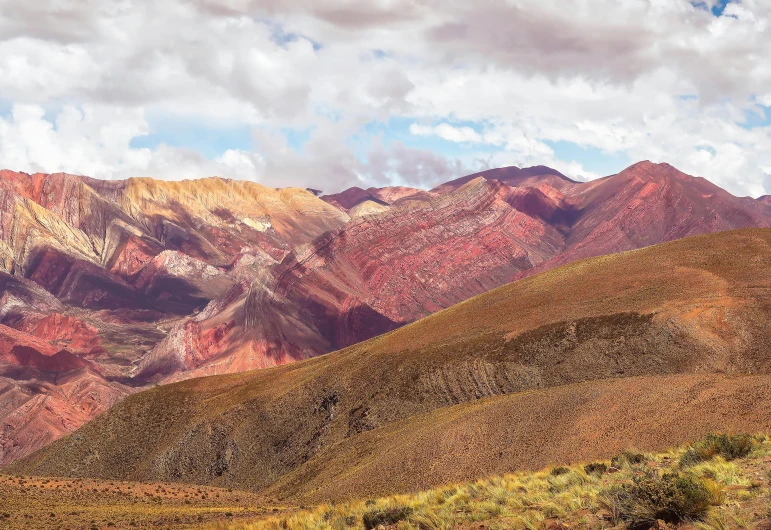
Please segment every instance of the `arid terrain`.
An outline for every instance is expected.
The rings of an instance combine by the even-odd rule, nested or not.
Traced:
[[[215,488],[161,483],[137,483],[80,479],[73,480],[54,478],[9,476],[0,475],[0,527],[9,530],[52,530],[65,528],[78,529],[141,528],[160,527],[168,529],[199,528],[212,524],[245,519],[250,520],[270,514],[285,513],[291,506],[281,505],[252,493]]]
[[[717,430],[762,431],[771,421],[769,338],[771,275],[766,265],[771,254],[771,229],[749,229],[687,238],[634,251],[578,261],[504,286],[377,338],[325,356],[265,370],[196,379],[159,387],[132,395],[73,434],[10,466],[8,472],[33,475],[192,483],[265,492],[280,499],[308,502],[390,494],[521,469],[537,469],[551,463],[605,458],[631,444],[646,450],[659,450]]]
[[[771,61],[771,0],[118,0],[0,0],[0,530],[771,530]]]
[[[735,197],[705,180],[685,175],[669,165],[640,162],[618,174],[584,184],[545,167],[495,169],[449,182],[428,191],[404,187],[353,189],[329,196],[298,188],[274,189],[247,182],[215,178],[176,182],[139,179],[104,181],[64,174],[27,174],[4,171],[0,176],[0,446],[0,464],[10,463],[69,433],[130,394],[152,386],[206,375],[233,373],[285,364],[341,349],[388,332],[517,279],[582,258],[629,250],[702,233],[771,225],[771,207],[766,201]],[[539,305],[563,295],[541,291]],[[540,321],[523,319],[523,330]]]
[[[383,497],[372,497],[343,502],[323,502],[310,507],[278,503],[246,492],[175,484],[142,484],[112,481],[10,476],[0,476],[0,522],[8,529],[72,529],[195,528],[206,530],[303,530],[311,528],[359,529],[370,530],[380,527],[402,530],[454,528],[458,529],[543,528],[548,530],[622,528],[713,530],[729,528],[764,530],[771,524],[771,444],[765,435],[711,434],[665,452],[644,452],[628,447],[605,459],[585,460],[536,470],[485,476],[469,482],[447,482],[433,489],[416,488],[408,493]]]
[[[666,452],[644,453],[631,449],[621,451],[609,459],[548,467],[535,472],[523,472],[487,477],[472,482],[448,484],[438,488],[401,495],[342,503],[325,503],[311,509],[260,518],[252,522],[236,522],[218,527],[228,530],[266,530],[320,528],[396,528],[400,530],[453,528],[464,529],[542,528],[551,530],[621,528],[691,529],[706,530],[733,528],[764,530],[771,525],[771,446],[764,435],[721,435],[708,437]]]

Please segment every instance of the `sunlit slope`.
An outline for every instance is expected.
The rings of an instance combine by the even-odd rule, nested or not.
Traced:
[[[657,450],[714,432],[758,432],[771,426],[771,375],[737,376],[684,374],[591,381],[489,398],[439,409],[407,418],[336,444],[267,489],[265,493],[314,503],[336,500],[371,498],[387,494],[417,491],[425,488],[520,470],[534,470],[550,465],[606,459],[630,447],[646,450]]]
[[[727,420],[744,430],[768,421],[765,377],[744,380],[708,374],[770,374],[769,350],[771,229],[752,229],[694,237],[631,252],[581,261],[504,286],[386,335],[324,357],[267,370],[192,380],[136,394],[75,433],[10,468],[15,471],[36,474],[192,482],[257,489],[268,487],[280,495],[321,497],[392,491],[419,486],[421,478],[432,483],[523,466],[540,466],[550,461],[605,455],[628,443],[662,447]],[[484,447],[463,441],[476,426],[489,425]],[[502,401],[482,401],[456,409],[443,408],[497,395],[513,395]],[[664,414],[677,429],[667,431],[657,423]],[[556,386],[595,380],[570,392]],[[446,458],[438,458],[442,439],[451,441]],[[608,433],[605,437],[582,439],[594,431]],[[614,403],[627,411],[615,418]],[[589,448],[571,448],[570,439]],[[519,394],[536,389],[544,393]]]

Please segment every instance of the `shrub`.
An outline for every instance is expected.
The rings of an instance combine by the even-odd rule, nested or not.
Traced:
[[[596,463],[591,463],[584,466],[584,470],[587,475],[593,475],[600,476],[607,472],[608,467],[606,463],[598,462]]]
[[[566,474],[570,472],[570,469],[566,467],[556,467],[551,469],[550,474],[550,475],[554,476],[558,476]]]
[[[690,467],[702,462],[708,461],[719,455],[728,461],[747,456],[756,445],[756,441],[752,436],[739,434],[735,435],[731,434],[708,434],[704,440],[693,443],[680,459],[680,467]]]
[[[611,467],[617,468],[621,468],[625,464],[631,464],[629,465],[640,464],[646,461],[645,455],[631,450],[627,450],[613,457],[611,461]]]
[[[660,476],[654,472],[646,475],[634,478],[632,483],[618,486],[605,493],[604,502],[617,522],[623,521],[630,530],[644,530],[652,527],[658,519],[674,525],[685,520],[702,518],[709,508],[714,498],[702,482],[696,478],[672,473],[668,473]]]
[[[375,509],[364,513],[362,517],[363,524],[366,530],[372,530],[380,525],[386,526],[395,524],[408,518],[413,512],[412,508],[405,506],[397,506],[384,509]]]

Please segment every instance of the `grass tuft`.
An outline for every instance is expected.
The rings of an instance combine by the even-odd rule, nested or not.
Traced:
[[[646,461],[645,455],[633,450],[626,450],[621,453],[613,457],[611,461],[611,467],[620,469],[626,466],[632,466],[641,464]]]
[[[604,494],[604,502],[612,514],[615,522],[624,522],[629,530],[646,530],[653,527],[658,520],[675,524],[688,520],[698,520],[704,517],[714,500],[713,493],[702,480],[692,476],[685,476],[674,473],[659,474],[654,471],[641,476],[634,477],[632,483],[614,487]]]
[[[584,471],[587,475],[599,477],[606,473],[608,469],[608,465],[602,462],[595,463],[591,463],[584,466]]]
[[[684,468],[691,467],[703,462],[709,461],[718,456],[720,456],[727,461],[745,457],[759,444],[758,440],[753,436],[742,434],[727,434],[708,434],[705,439],[694,443],[689,447],[680,459],[680,466]]]
[[[406,506],[396,506],[383,509],[376,509],[365,512],[362,516],[362,520],[365,530],[371,530],[381,526],[389,526],[408,519],[413,512],[413,508]]]

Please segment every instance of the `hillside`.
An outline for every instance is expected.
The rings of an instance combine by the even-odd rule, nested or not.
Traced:
[[[248,182],[217,178],[172,182],[140,178],[111,182],[67,174],[33,175],[3,171],[0,177],[0,395],[5,398],[0,413],[0,465],[9,463],[72,431],[128,394],[147,387],[201,376],[241,372],[303,360],[360,343],[517,279],[582,258],[623,251],[693,235],[739,228],[771,226],[771,211],[763,201],[733,196],[703,179],[691,177],[666,164],[641,162],[605,179],[580,184],[547,167],[493,169],[453,181],[428,191],[399,186],[350,190],[322,197],[302,188],[275,189]]]
[[[673,528],[766,530],[771,522],[768,504],[771,492],[771,444],[765,435],[722,434],[712,435],[662,453],[641,453],[627,448],[611,458],[545,468],[535,471],[490,476],[471,482],[459,482],[390,497],[362,499],[341,503],[324,503],[308,509],[224,525],[224,530],[299,530],[318,527],[370,529],[378,526],[405,528],[540,528],[556,530],[575,528],[668,529]]]
[[[72,435],[8,468],[16,473],[140,480],[165,480],[267,490],[285,497],[323,498],[383,494],[451,480],[470,479],[484,473],[543,466],[551,462],[608,456],[626,445],[637,444],[646,449],[660,448],[719,427],[755,431],[771,422],[769,407],[771,288],[771,229],[754,229],[694,237],[630,252],[579,261],[499,288],[390,333],[330,355],[266,370],[192,380],[134,394]]]
[[[252,183],[214,178],[195,181],[168,182],[143,179],[104,181],[67,174],[27,174],[4,171],[0,173],[0,419],[0,464],[8,463],[79,427],[129,393],[171,372],[192,370],[230,353],[225,372],[263,367],[325,353],[333,348],[300,308],[283,305],[279,296],[259,302],[272,283],[270,271],[298,246],[306,245],[321,235],[345,224],[349,217],[305,190],[289,188],[278,190]],[[220,312],[241,296],[252,295],[247,330],[229,321],[213,330],[203,328],[197,321]],[[242,337],[238,351],[227,351],[234,336]],[[266,323],[261,317],[276,312],[282,317]]]

